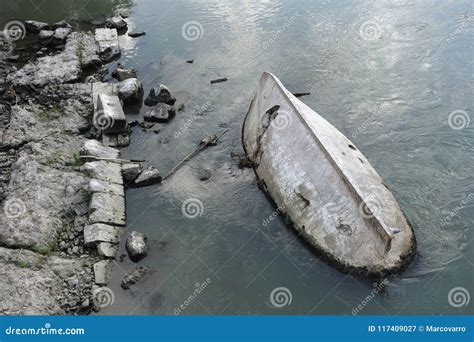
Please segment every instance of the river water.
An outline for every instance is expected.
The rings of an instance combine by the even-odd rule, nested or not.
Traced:
[[[146,36],[134,40],[121,37],[124,50],[120,63],[137,69],[146,93],[157,82],[166,84],[185,107],[169,124],[157,125],[158,134],[134,128],[131,145],[121,153],[125,158],[146,159],[166,174],[176,163],[193,150],[204,135],[226,132],[217,146],[205,150],[162,185],[127,191],[128,229],[146,233],[150,243],[150,255],[139,264],[150,266],[153,271],[144,282],[127,291],[120,289],[121,276],[136,265],[129,261],[117,262],[111,287],[115,295],[115,303],[100,314],[174,314],[181,305],[181,314],[352,314],[359,304],[361,314],[451,314],[472,313],[472,304],[456,307],[448,294],[453,289],[473,294],[474,144],[474,121],[473,90],[473,4],[467,0],[454,2],[401,0],[361,1],[321,1],[139,0],[134,3],[125,1],[15,1],[11,0],[0,15],[2,22],[13,19],[59,20],[65,18],[89,20],[108,13],[116,6],[129,6],[132,29],[147,31]],[[335,270],[307,248],[274,212],[273,206],[257,186],[253,171],[239,169],[230,154],[241,151],[241,126],[258,79],[262,71],[272,71],[293,92],[312,92],[302,99],[353,141],[366,156],[395,195],[414,228],[418,243],[416,260],[403,274],[389,279],[383,291],[374,291],[371,282]],[[271,302],[271,292],[280,287],[285,288],[284,307]],[[145,109],[127,108],[130,121],[140,119]],[[228,82],[211,85],[209,80],[227,76]],[[190,202],[197,211],[183,211],[183,203]]]

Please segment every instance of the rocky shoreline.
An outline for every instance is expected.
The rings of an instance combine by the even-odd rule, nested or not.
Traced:
[[[119,31],[123,34],[127,24],[123,17],[115,16],[105,21],[106,26],[98,28],[93,32],[75,32],[67,22],[60,22],[53,25],[31,21],[24,23],[29,35],[37,35],[42,46],[40,55],[18,68],[11,63],[14,47],[10,38],[3,36],[3,56],[0,60],[0,202],[1,206],[0,227],[0,266],[3,270],[0,282],[0,315],[86,314],[99,309],[110,300],[111,291],[107,287],[119,244],[125,232],[126,219],[125,206],[125,185],[142,186],[159,183],[162,175],[152,166],[145,167],[139,163],[121,160],[118,148],[130,142],[130,130],[122,107],[124,102],[142,101],[143,89],[135,74],[119,67],[115,72],[119,83],[102,83],[103,76],[108,73],[107,64],[120,56]],[[155,116],[164,117],[171,110],[163,102],[170,103],[171,95],[165,86],[157,86],[151,99],[160,105],[155,108]],[[129,245],[138,251],[128,251],[137,260],[146,255],[146,238],[132,233]],[[148,271],[138,268],[126,276],[123,287],[128,288]]]

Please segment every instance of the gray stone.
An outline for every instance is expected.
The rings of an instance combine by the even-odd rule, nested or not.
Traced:
[[[50,30],[41,30],[38,35],[40,42],[45,45],[50,43],[52,40],[53,36],[55,32]]]
[[[148,121],[161,122],[167,122],[169,121],[171,117],[175,115],[175,109],[171,106],[163,103],[159,103],[153,108],[144,114],[144,120]]]
[[[176,100],[171,94],[169,90],[165,85],[159,84],[150,90],[149,94],[145,100],[145,105],[149,106],[153,106],[159,103],[164,103],[169,105],[173,105],[176,101]]]
[[[134,182],[135,186],[140,187],[156,184],[161,183],[162,179],[162,178],[159,172],[155,167],[151,166],[150,166],[144,170],[135,180]]]
[[[88,186],[89,190],[91,193],[100,192],[124,197],[124,189],[122,185],[120,185],[96,179],[91,179]]]
[[[105,21],[105,26],[112,29],[119,29],[117,30],[125,29],[127,26],[127,24],[125,20],[120,16],[113,16],[115,17],[107,18]]]
[[[126,69],[122,68],[120,65],[112,72],[111,76],[119,81],[121,81],[132,78],[137,78],[137,71],[134,69]]]
[[[55,30],[59,28],[71,28],[72,30],[72,27],[67,21],[63,20],[60,21],[52,25],[52,29]]]
[[[46,23],[32,20],[27,20],[29,21],[25,21],[25,27],[27,31],[35,33],[39,32],[48,28],[50,24]]]
[[[70,28],[64,27],[66,28],[57,28],[54,32],[52,43],[56,45],[64,44],[65,43],[67,38],[72,31],[72,29]]]
[[[142,100],[144,94],[143,87],[141,82],[135,78],[129,78],[119,83],[119,96],[122,100],[130,102],[137,102]]]
[[[116,29],[104,28],[99,28],[95,30],[95,39],[99,47],[99,51],[103,60],[109,61],[117,57],[121,54],[117,31]]]
[[[89,221],[92,223],[104,223],[114,225],[124,226],[126,224],[125,217],[125,201],[124,197],[105,193],[93,193],[92,198],[90,204]]]
[[[147,238],[145,235],[135,231],[132,231],[126,241],[126,249],[131,260],[137,262],[144,258],[148,253],[148,249]]]
[[[107,242],[100,242],[97,246],[97,250],[98,254],[104,257],[109,258],[114,258],[118,252],[118,244],[109,243]]]
[[[86,246],[91,247],[95,246],[103,242],[115,244],[119,243],[123,234],[124,229],[121,227],[116,227],[109,225],[105,224],[96,223],[84,227],[84,242]]]
[[[98,158],[115,159],[119,157],[120,152],[116,149],[109,147],[103,146],[103,144],[96,140],[87,140],[83,145],[80,152],[81,156],[89,156]]]
[[[112,273],[112,266],[113,266],[112,262],[107,260],[103,260],[94,264],[93,269],[94,269],[94,273],[95,283],[99,285],[106,285],[110,282]]]
[[[71,83],[79,81],[82,74],[80,55],[80,51],[82,44],[82,35],[76,32],[70,34],[63,51],[57,54],[38,58],[36,62],[29,63],[20,69],[8,75],[9,82],[16,86],[32,86],[39,89],[49,84],[54,84]]]
[[[105,134],[116,133],[122,133],[126,132],[128,126],[127,125],[126,117],[119,99],[118,96],[112,95],[103,94],[99,94],[98,99],[98,110],[94,113],[94,117],[93,119],[95,127],[102,130]]]
[[[141,172],[142,169],[140,164],[138,163],[125,163],[127,164],[122,164],[122,173],[123,179],[125,183],[129,183],[133,181],[138,177]]]
[[[81,170],[85,171],[89,174],[91,178],[95,178],[101,180],[122,185],[123,183],[121,172],[121,167],[119,164],[102,161],[98,161],[94,162],[89,162],[84,164],[81,168]]]
[[[150,271],[151,270],[148,266],[143,267],[141,266],[125,274],[124,278],[122,279],[121,286],[124,289],[130,289],[131,286],[137,283],[143,279]]]
[[[85,32],[81,32],[80,35],[81,42],[80,59],[81,64],[83,68],[89,68],[93,66],[100,66],[102,63],[101,59],[99,55],[99,48],[94,39],[94,37],[91,33]]]

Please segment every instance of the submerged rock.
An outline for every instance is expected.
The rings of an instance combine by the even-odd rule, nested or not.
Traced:
[[[169,90],[165,85],[159,84],[150,90],[149,94],[145,100],[145,105],[149,106],[153,106],[158,104],[159,103],[164,103],[172,106],[176,101],[176,100],[171,94]]]
[[[156,184],[161,183],[162,179],[159,170],[152,166],[150,166],[144,170],[138,177],[134,182],[135,186],[140,187]]]
[[[119,88],[118,92],[121,99],[128,102],[137,102],[142,100],[144,94],[143,87],[141,82],[135,78],[129,78],[119,83]]]
[[[151,269],[147,266],[141,266],[125,274],[124,278],[122,279],[121,286],[124,289],[130,289],[131,286],[137,283],[143,279],[150,271]]]
[[[167,122],[169,121],[171,117],[175,115],[175,109],[171,106],[164,103],[159,103],[153,108],[144,114],[144,120],[146,121]]]
[[[124,68],[119,64],[117,68],[111,73],[112,77],[120,81],[121,81],[132,78],[136,78],[137,76],[137,72],[136,70],[132,68],[130,69],[126,69]]]
[[[129,32],[128,35],[129,36],[133,38],[135,38],[146,35],[146,32],[142,31],[137,31],[135,32]]]
[[[132,231],[126,241],[126,249],[129,256],[132,261],[137,262],[144,258],[148,253],[147,237],[145,235],[135,231]]]

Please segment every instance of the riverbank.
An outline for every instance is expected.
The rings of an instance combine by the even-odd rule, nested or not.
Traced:
[[[37,35],[42,47],[25,65],[12,65],[18,58],[12,58],[15,49],[13,37],[4,37],[4,58],[0,63],[3,74],[1,81],[1,104],[2,134],[0,144],[1,195],[0,238],[0,266],[3,271],[0,286],[0,314],[14,315],[37,314],[85,314],[97,310],[113,301],[113,293],[107,288],[112,266],[126,223],[124,186],[121,164],[116,161],[121,152],[109,146],[120,147],[129,141],[129,131],[118,95],[123,95],[121,84],[114,85],[99,82],[107,72],[107,64],[121,55],[116,26],[125,23],[121,17],[116,17],[104,28],[97,28],[94,32],[74,32],[68,23],[62,22],[52,25],[33,21],[17,24],[32,40]],[[107,108],[109,99],[116,101],[117,108]]]

